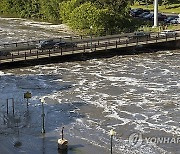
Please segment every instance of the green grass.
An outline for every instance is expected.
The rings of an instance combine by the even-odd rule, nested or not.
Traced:
[[[162,26],[157,27],[155,28],[148,26],[145,25],[140,27],[139,26],[138,30],[142,30],[146,32],[161,32],[162,30]],[[165,28],[169,30],[173,30],[180,31],[180,25],[167,25]]]
[[[165,6],[166,5],[159,6],[159,12],[165,13],[169,13],[172,14],[170,13],[180,14],[180,4],[173,4],[169,5]],[[153,4],[146,6],[145,4],[143,5],[139,5],[139,3],[135,3],[132,7],[131,5],[131,8],[139,8],[148,9],[152,11],[154,10],[154,5]]]

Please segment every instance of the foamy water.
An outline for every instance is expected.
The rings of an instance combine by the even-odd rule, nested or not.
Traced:
[[[161,51],[156,53],[152,53],[138,55],[118,56],[106,59],[94,59],[86,61],[68,62],[56,64],[50,64],[4,71],[0,71],[0,96],[2,104],[5,103],[6,98],[14,97],[17,100],[21,100],[23,92],[30,91],[33,96],[30,103],[30,107],[39,112],[41,111],[40,104],[40,99],[44,99],[46,105],[45,109],[48,133],[50,137],[56,138],[57,132],[62,131],[60,126],[65,125],[67,134],[73,138],[82,140],[94,146],[104,150],[108,153],[110,144],[109,130],[113,128],[116,132],[113,141],[114,144],[113,149],[116,154],[125,153],[129,154],[134,153],[140,153],[147,154],[152,153],[156,154],[161,153],[180,153],[179,144],[151,144],[143,143],[137,147],[130,145],[128,140],[130,135],[135,132],[141,132],[144,136],[153,137],[164,136],[176,137],[180,137],[179,119],[180,111],[179,113],[180,87],[180,74],[179,63],[180,55],[178,50],[176,51]],[[25,21],[26,24],[33,28],[37,26],[30,24]],[[97,154],[103,153],[100,149]],[[45,35],[51,35],[49,33]],[[35,116],[40,117],[40,115]]]

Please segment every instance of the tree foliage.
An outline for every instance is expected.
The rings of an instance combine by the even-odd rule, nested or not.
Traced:
[[[131,0],[91,0],[87,1],[83,0],[68,0],[70,1],[65,1],[60,4],[60,14],[62,21],[70,25],[73,29],[77,29],[86,33],[88,33],[92,32],[99,35],[106,32],[107,33],[118,32],[122,30],[126,25],[125,22],[129,22],[128,18],[126,17],[129,17],[129,5],[131,2]],[[92,29],[89,28],[92,26]]]
[[[124,29],[131,23],[129,19],[129,7],[133,0],[1,0],[0,6],[0,10],[2,14],[7,14],[14,15],[19,17],[40,19],[50,21],[60,21],[69,25],[74,29],[84,33],[93,33],[98,34],[107,33],[118,32]],[[91,25],[92,29],[90,30]]]

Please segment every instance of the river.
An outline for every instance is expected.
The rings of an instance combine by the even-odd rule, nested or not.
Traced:
[[[38,154],[57,154],[57,139],[61,137],[61,129],[64,125],[65,138],[69,140],[69,154],[106,154],[110,153],[110,137],[109,132],[112,128],[116,133],[113,137],[113,154],[154,154],[165,153],[180,154],[180,107],[179,103],[180,97],[180,54],[179,50],[167,51],[150,52],[136,55],[123,55],[106,58],[92,59],[85,61],[80,61],[41,65],[27,67],[0,71],[0,107],[0,153],[7,154],[31,153]],[[59,26],[50,24],[15,18],[0,18],[0,44],[21,41],[54,37],[58,37],[62,35],[68,35],[59,31]],[[46,135],[41,135],[41,102],[42,98],[44,100],[45,116],[45,125]],[[12,102],[10,98],[14,98],[15,104],[15,123],[12,116],[12,109],[11,104],[9,107],[9,115],[6,114],[6,102],[9,98],[9,104]],[[32,97],[29,101],[29,108],[26,107],[26,102],[23,98],[23,94],[28,91],[32,93]],[[18,140],[21,144],[17,145]]]

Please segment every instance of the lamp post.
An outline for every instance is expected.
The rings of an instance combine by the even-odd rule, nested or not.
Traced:
[[[44,99],[41,99],[42,111],[42,116],[41,114],[42,118],[42,129],[41,133],[43,133],[44,135],[45,131],[45,120],[44,107],[44,101],[45,103]]]
[[[92,50],[92,31],[93,27],[91,25],[90,27],[90,31],[91,43],[91,52]]]
[[[158,25],[158,0],[154,0],[154,27],[157,27]]]
[[[115,132],[112,128],[109,133],[110,134],[111,142],[111,154],[113,154],[112,151],[113,141],[113,137],[115,134]]]

